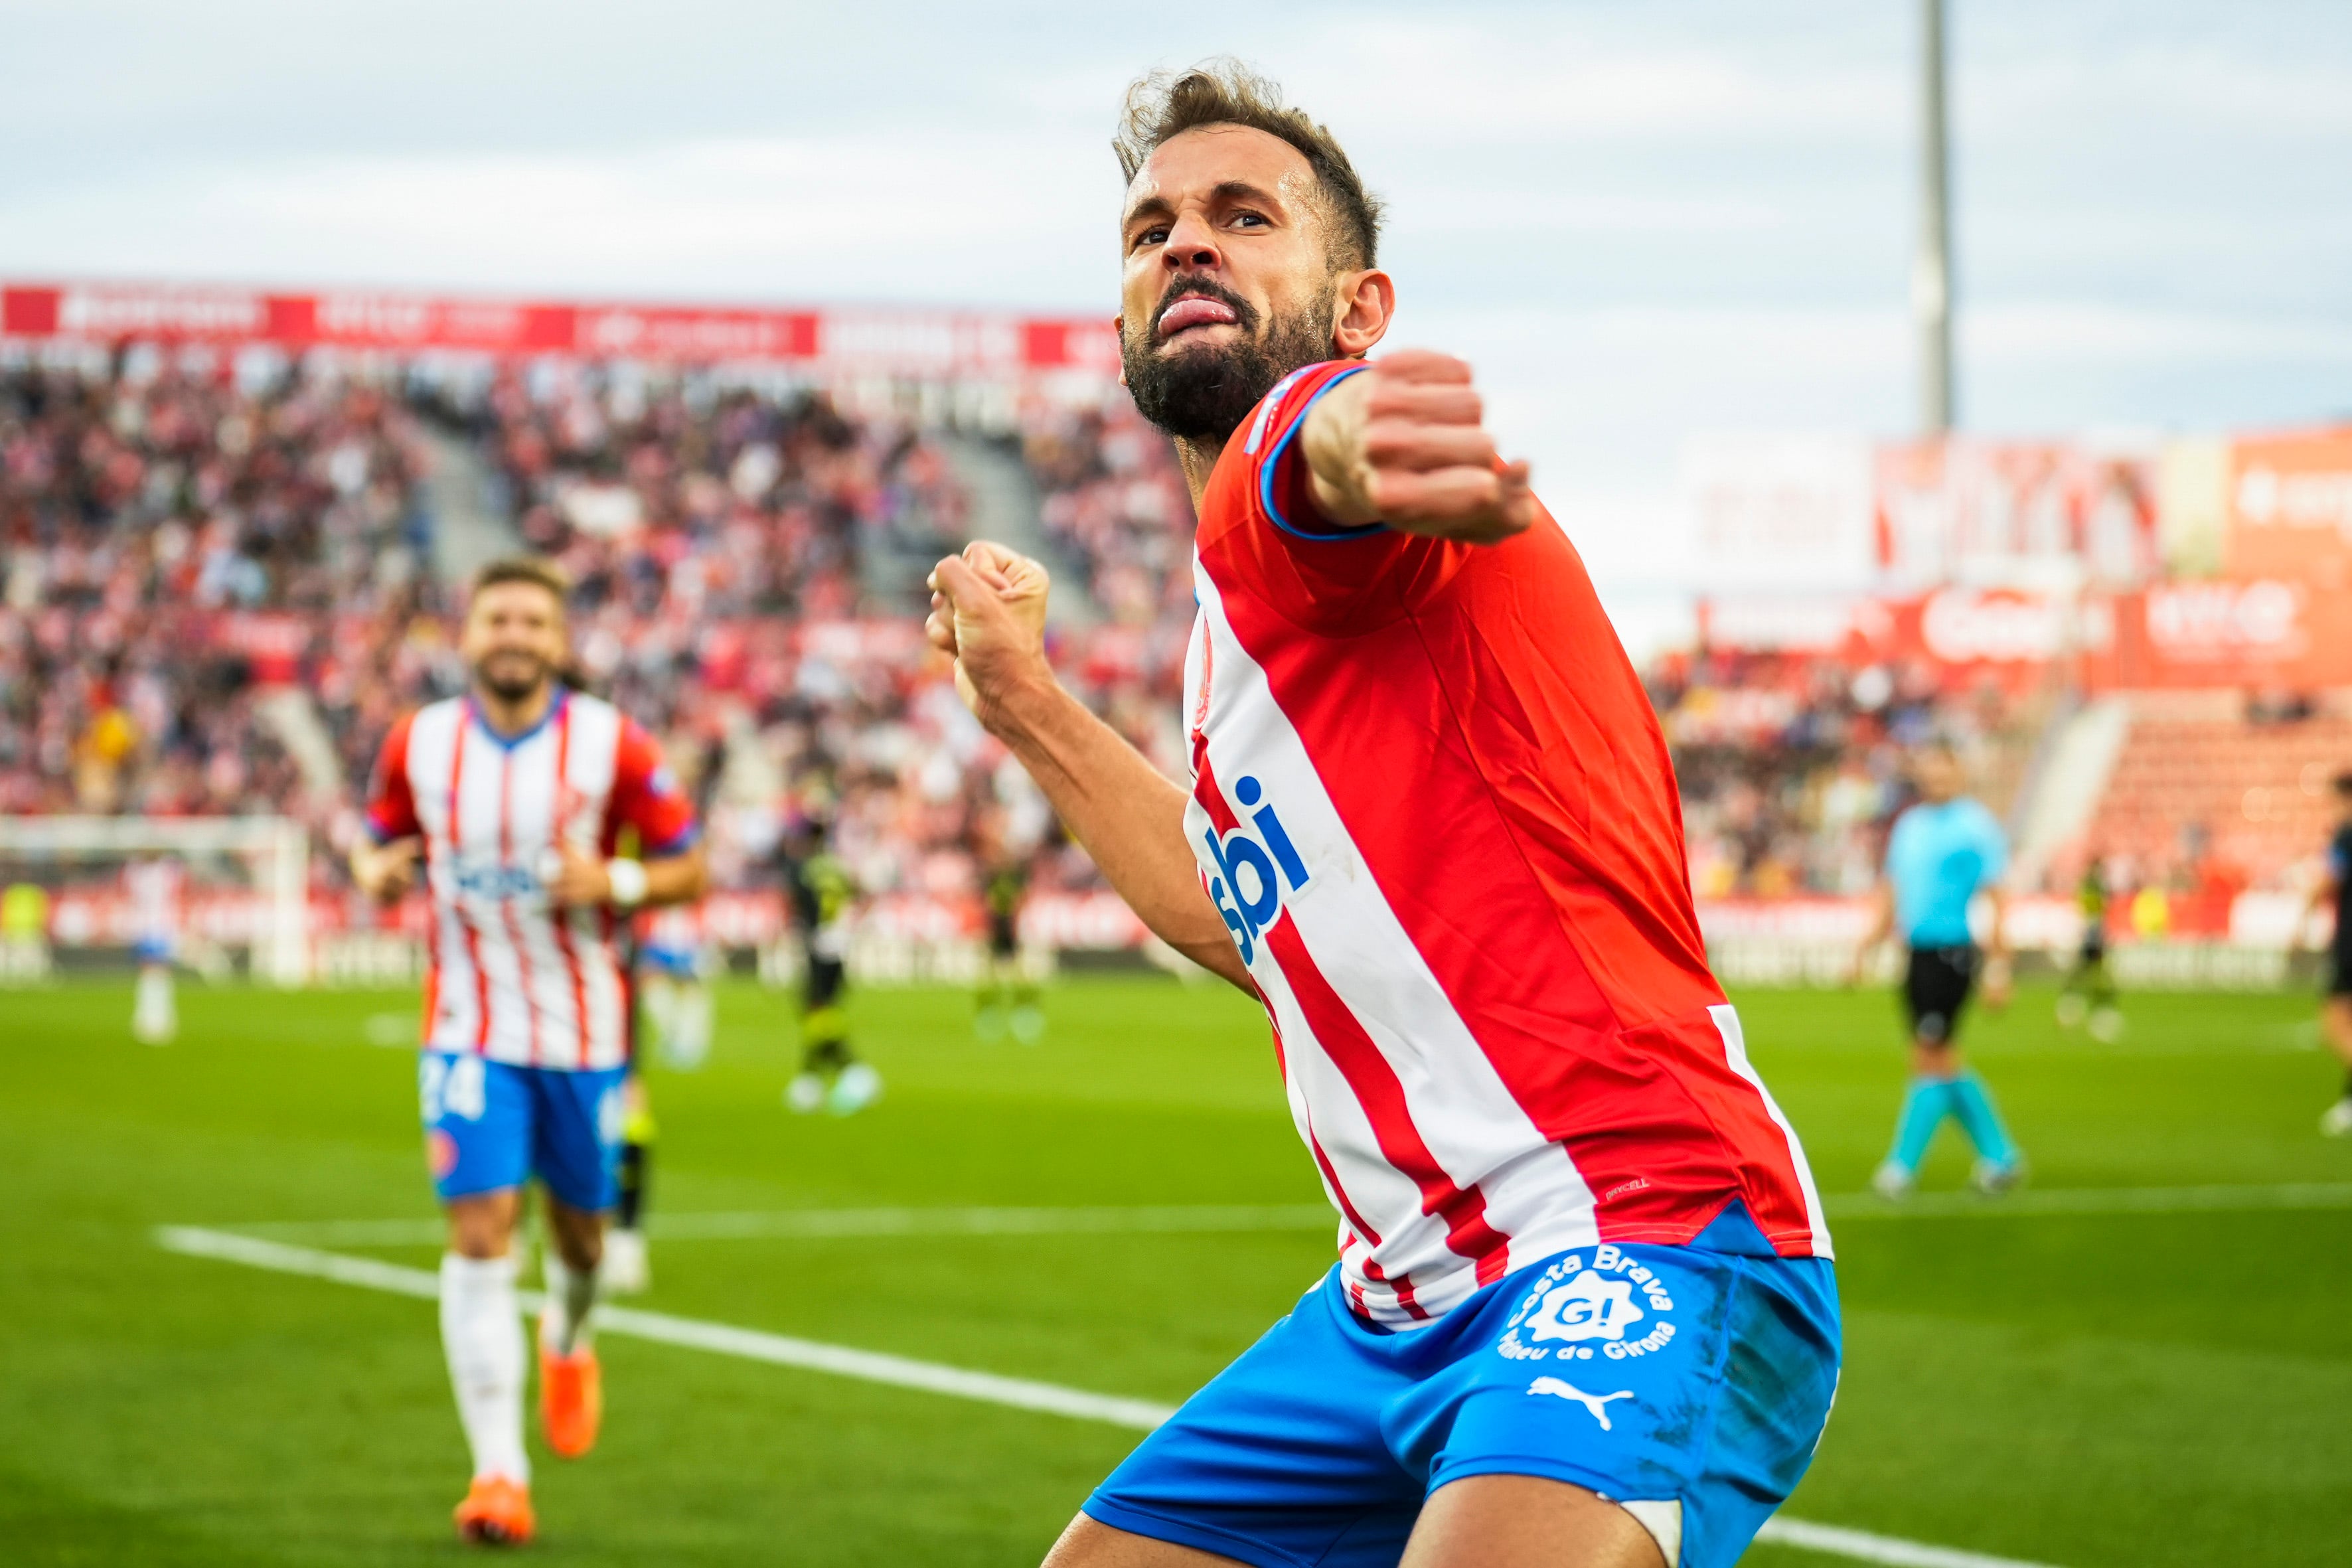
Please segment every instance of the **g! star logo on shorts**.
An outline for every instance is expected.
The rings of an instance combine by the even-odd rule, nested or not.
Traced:
[[[1221,836],[1212,826],[1202,834],[1217,873],[1208,878],[1211,900],[1234,935],[1244,964],[1254,963],[1257,940],[1280,916],[1285,882],[1296,893],[1310,879],[1308,870],[1270,802],[1264,804],[1264,789],[1256,777],[1245,774],[1234,781],[1234,796],[1250,814],[1246,824]]]
[[[1604,1244],[1592,1251],[1589,1265],[1583,1252],[1570,1254],[1555,1261],[1533,1282],[1496,1346],[1499,1354],[1515,1361],[1570,1360],[1627,1360],[1664,1349],[1675,1335],[1672,1299],[1657,1272],[1626,1256],[1616,1246]],[[1651,1324],[1647,1331],[1632,1338],[1630,1331],[1645,1321]]]

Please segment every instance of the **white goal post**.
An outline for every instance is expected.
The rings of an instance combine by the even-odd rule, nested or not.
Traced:
[[[161,818],[76,816],[0,816],[0,861],[26,866],[92,858],[125,859],[142,855],[168,855],[184,858],[235,858],[248,867],[254,914],[247,934],[252,975],[280,986],[302,986],[310,980],[308,887],[310,847],[309,830],[297,819],[274,816]]]

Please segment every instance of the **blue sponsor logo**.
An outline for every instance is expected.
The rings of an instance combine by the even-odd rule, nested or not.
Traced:
[[[1259,937],[1280,918],[1286,884],[1290,892],[1301,891],[1309,879],[1308,870],[1270,802],[1263,805],[1264,790],[1256,777],[1245,775],[1236,780],[1233,795],[1249,813],[1248,823],[1220,837],[1213,827],[1202,835],[1216,870],[1209,879],[1209,895],[1232,933],[1245,964],[1254,963]]]
[[[488,900],[528,900],[543,891],[540,878],[524,865],[502,863],[494,859],[467,859],[459,861],[454,878],[457,889],[467,896]]]

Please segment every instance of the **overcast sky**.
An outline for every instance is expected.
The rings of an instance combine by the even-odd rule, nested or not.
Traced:
[[[1120,87],[1139,70],[1232,51],[1269,71],[1339,132],[1391,214],[1384,257],[1405,303],[1395,338],[1468,354],[1496,395],[1497,419],[1619,602],[1679,583],[1689,553],[1669,514],[1677,447],[1693,431],[1789,429],[1900,433],[1916,417],[1906,302],[1915,214],[1916,7],[1901,0],[1409,6],[669,4],[0,0],[0,276],[331,282],[745,301],[952,302],[1108,312],[1114,305],[1118,178],[1106,142]],[[1989,432],[2211,428],[2352,416],[2352,6],[2342,0],[1950,0],[1962,419]]]

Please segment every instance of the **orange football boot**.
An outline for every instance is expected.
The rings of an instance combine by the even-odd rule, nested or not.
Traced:
[[[565,1458],[581,1458],[592,1449],[598,1436],[602,1413],[601,1369],[592,1346],[581,1345],[567,1356],[559,1353],[542,1339],[540,1349],[541,1409],[547,1441],[557,1455]]]
[[[455,1510],[454,1518],[460,1535],[468,1542],[486,1545],[522,1545],[530,1540],[535,1531],[535,1520],[526,1486],[502,1476],[477,1477],[464,1500]]]

